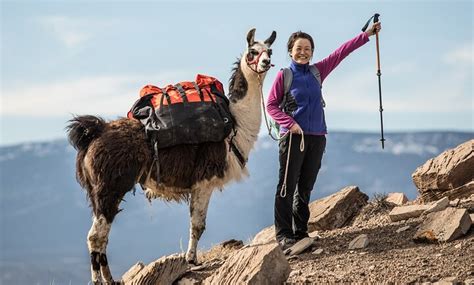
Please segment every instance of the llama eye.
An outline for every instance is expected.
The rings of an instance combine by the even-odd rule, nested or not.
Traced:
[[[255,56],[259,54],[260,53],[256,50],[252,49],[251,51],[250,49],[250,53]]]
[[[267,52],[269,57],[270,56],[272,55],[272,49],[268,49]]]

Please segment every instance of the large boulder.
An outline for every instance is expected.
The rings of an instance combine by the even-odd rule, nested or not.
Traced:
[[[413,218],[417,218],[427,210],[431,207],[428,205],[408,205],[406,206],[402,206],[393,208],[388,215],[390,219],[392,222],[396,222],[405,220]]]
[[[145,266],[141,263],[135,264],[122,278],[122,283],[126,285],[137,285],[160,284],[171,284],[178,278],[186,272],[188,265],[183,255],[174,254],[176,255],[166,256],[161,258]]]
[[[469,197],[474,191],[474,139],[462,144],[453,149],[446,150],[438,156],[429,160],[424,164],[416,169],[412,175],[413,181],[419,192],[423,202],[429,202],[437,200],[443,197],[447,197],[451,200],[458,198]]]
[[[309,233],[316,230],[330,230],[342,227],[352,220],[352,218],[358,214],[363,206],[367,205],[368,196],[360,191],[357,186],[349,186],[330,196],[315,201],[309,204],[310,212],[310,216],[308,224]]]
[[[251,243],[251,245],[254,245],[263,244],[276,241],[275,234],[275,229],[274,225],[272,225],[262,230],[258,233],[256,235],[253,239]]]
[[[291,271],[290,266],[278,244],[275,242],[259,245],[253,245],[247,246],[233,253],[215,273],[204,280],[203,284],[269,284],[283,284],[287,279]]]
[[[395,222],[412,218],[415,218],[421,216],[426,210],[430,208],[430,205],[407,205],[405,206],[401,206],[393,208],[389,214],[389,217],[392,222]]]
[[[428,214],[427,218],[420,227],[413,238],[415,242],[448,242],[454,240],[467,233],[471,226],[472,222],[469,214],[466,209],[459,209],[450,207],[442,211]]]

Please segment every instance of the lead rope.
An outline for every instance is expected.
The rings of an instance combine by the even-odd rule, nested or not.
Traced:
[[[260,74],[258,74],[259,84],[259,90],[261,97],[262,111],[263,109],[264,118],[268,132],[268,134],[272,139],[276,141],[280,141],[284,139],[290,134],[289,129],[283,136],[279,137],[274,137],[272,133],[271,128],[269,124],[265,106],[264,101],[263,93],[262,88],[262,82]]]
[[[261,97],[262,107],[265,121],[269,136],[274,140],[276,141],[280,141],[284,139],[289,135],[290,136],[289,140],[289,144],[286,164],[285,171],[284,179],[282,187],[280,191],[280,197],[282,198],[286,197],[286,190],[287,186],[286,185],[288,172],[288,168],[290,157],[290,153],[292,141],[292,133],[288,130],[284,135],[279,138],[275,138],[272,133],[270,127],[268,123],[264,100],[262,88],[262,83],[261,76],[262,75],[258,74],[259,90]],[[303,152],[305,147],[304,139],[304,135],[303,130],[301,134],[300,151]]]
[[[290,133],[289,144],[287,158],[285,170],[284,180],[280,191],[280,196],[281,198],[285,198],[286,197],[287,181],[288,170],[289,164],[290,156],[292,141],[292,133]],[[300,151],[303,152],[304,150],[305,145],[304,144],[304,134],[302,131],[301,138],[300,147]]]

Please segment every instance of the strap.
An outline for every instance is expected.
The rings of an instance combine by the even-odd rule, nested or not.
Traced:
[[[203,95],[201,90],[197,84],[196,82],[192,82],[192,83],[194,87],[197,91],[202,102],[203,101],[204,101]]]
[[[310,73],[311,72],[317,80],[320,86],[321,90],[322,90],[322,83],[321,76],[319,70],[315,64],[313,64],[309,66]],[[323,108],[326,107],[326,104],[322,94],[322,91],[321,94],[321,103]]]
[[[378,22],[380,20],[378,19],[380,15],[381,14],[375,13],[366,23],[361,30],[363,31],[361,32],[365,32],[368,27],[369,24],[372,19],[374,19],[374,23]]]
[[[283,71],[284,87],[284,94],[282,102],[280,105],[280,108],[283,109],[286,103],[288,94],[289,94],[292,82],[293,76],[292,72],[290,68],[283,68],[282,71]],[[311,72],[318,82],[319,83],[321,90],[322,88],[322,83],[321,76],[319,70],[316,66],[317,65],[313,64],[309,66],[310,73]],[[326,104],[323,97],[321,92],[321,103],[324,109],[325,106],[326,108]]]
[[[315,66],[317,65],[313,64],[309,66],[309,69],[311,73],[312,73],[319,83],[321,88],[322,88],[322,83],[320,74],[319,69]]]
[[[223,100],[228,106],[230,102],[228,98],[220,91],[219,90],[215,84],[216,83],[212,83],[210,86],[211,90],[212,93]]]
[[[180,83],[178,83],[174,85],[175,87],[178,91],[179,92],[182,99],[184,103],[188,102],[188,100],[184,89]]]
[[[156,167],[156,180],[157,184],[161,183],[160,170],[159,156],[158,151],[158,142],[155,136],[154,138],[153,144],[154,150],[154,160]]]
[[[213,95],[209,90],[205,89],[202,90],[205,91],[210,99],[215,105],[216,103],[216,102],[213,97],[212,95]]]
[[[283,108],[286,103],[287,99],[287,95],[289,94],[292,82],[293,76],[293,74],[290,68],[283,68],[282,71],[283,71],[284,89],[283,99],[281,105]]]
[[[163,97],[166,97],[168,104],[169,105],[171,105],[171,100],[168,93],[167,93],[165,88],[163,88],[161,89],[163,94],[162,93],[162,97],[160,103],[160,107],[164,106],[163,105]]]
[[[244,168],[247,162],[247,161],[243,156],[237,147],[233,142],[231,139],[230,142],[229,142],[231,150],[233,151],[239,162],[242,168]]]

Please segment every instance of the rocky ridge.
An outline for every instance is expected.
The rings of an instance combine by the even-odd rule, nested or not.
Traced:
[[[285,252],[281,251],[274,238],[273,226],[264,229],[248,244],[233,240],[222,243],[198,255],[201,265],[182,267],[183,255],[164,257],[148,265],[136,266],[121,278],[124,284],[169,284],[172,279],[174,284],[309,284],[344,282],[357,283],[450,284],[474,284],[474,190],[471,186],[474,166],[473,139],[430,160],[416,170],[412,177],[420,192],[419,198],[409,202],[402,193],[391,193],[387,195],[376,195],[367,203],[368,197],[356,186],[349,186],[328,197],[310,203],[311,215],[309,225],[310,237],[301,241]],[[179,274],[175,271],[166,276],[167,268],[179,268]],[[151,283],[139,283],[136,276],[146,280],[155,280]],[[160,279],[156,279],[157,273],[161,274]]]

